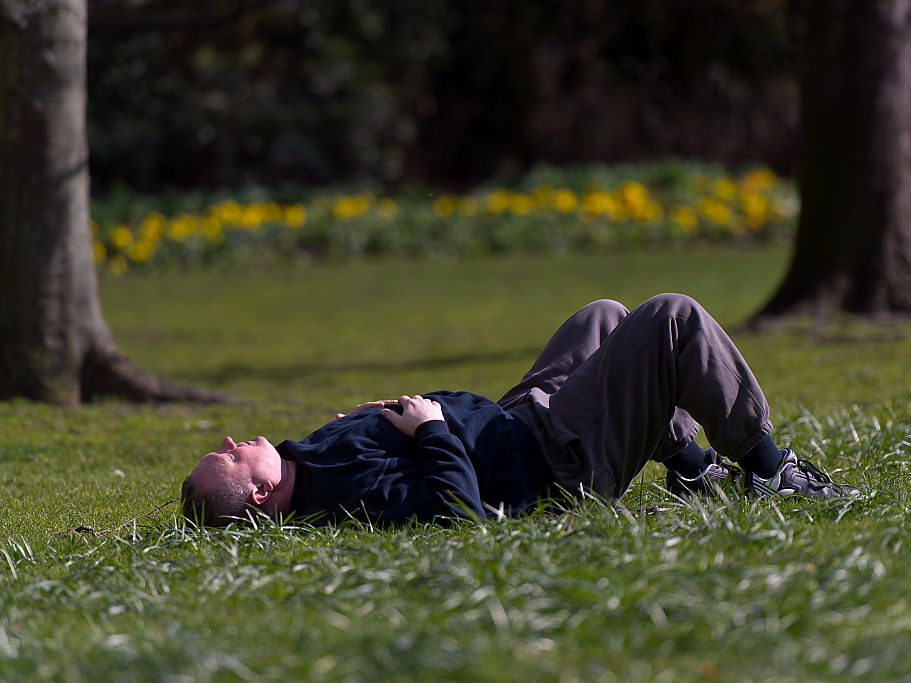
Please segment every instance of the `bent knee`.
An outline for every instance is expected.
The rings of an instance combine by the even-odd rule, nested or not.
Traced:
[[[586,305],[583,310],[589,310],[593,312],[597,312],[601,317],[622,317],[630,313],[624,305],[617,301],[609,299],[598,299]]]
[[[622,304],[614,300],[606,299],[600,299],[590,303],[582,309],[592,320],[596,321],[596,326],[600,328],[602,340],[608,334],[629,314],[629,310]]]
[[[662,293],[652,297],[641,305],[663,313],[669,316],[686,315],[693,312],[703,313],[704,310],[700,303],[688,295],[677,293]]]

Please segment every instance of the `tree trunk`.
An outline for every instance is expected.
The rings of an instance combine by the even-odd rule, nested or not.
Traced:
[[[791,0],[790,11],[798,49],[801,119],[799,162],[801,209],[795,250],[789,271],[778,291],[756,317],[758,323],[790,314],[808,313],[823,316],[835,310],[876,315],[911,312],[911,0]]]
[[[215,399],[216,394],[174,386],[136,368],[118,351],[101,313],[89,229],[89,180],[86,123],[86,0],[0,0],[0,397],[20,396],[62,404],[77,404],[95,394],[112,393],[134,400]]]

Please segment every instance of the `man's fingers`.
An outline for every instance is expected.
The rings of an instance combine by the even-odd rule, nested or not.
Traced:
[[[368,409],[373,407],[377,407],[385,404],[381,401],[370,401],[357,405],[354,410],[355,412]]]
[[[357,413],[366,410],[378,407],[384,407],[388,405],[393,405],[398,403],[399,401],[395,399],[381,399],[379,400],[375,400],[362,403],[355,406],[351,409],[351,413]],[[344,417],[347,415],[341,412],[337,412],[334,418],[339,419]]]
[[[424,402],[431,402],[430,399],[425,398],[420,395],[412,395],[414,396],[403,395],[398,399],[398,403],[403,404],[414,404]]]
[[[395,425],[397,425],[404,417],[397,412],[388,408],[384,408],[381,412],[380,415]]]

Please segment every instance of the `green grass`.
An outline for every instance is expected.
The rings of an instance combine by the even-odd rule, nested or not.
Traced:
[[[0,680],[120,680],[596,680],[890,680],[911,678],[911,551],[907,543],[911,394],[903,382],[911,355],[910,327],[835,322],[825,329],[753,335],[735,329],[770,294],[787,263],[785,250],[765,248],[477,260],[467,262],[383,261],[301,265],[267,271],[242,268],[137,274],[101,282],[106,316],[121,346],[142,366],[176,379],[232,392],[241,402],[226,406],[134,406],[109,400],[69,411],[17,401],[0,405]],[[182,476],[225,435],[296,439],[360,400],[440,388],[464,388],[496,397],[522,374],[555,327],[581,304],[604,295],[634,304],[664,289],[698,297],[733,333],[769,396],[779,437],[872,492],[854,503],[736,500],[677,502],[658,490],[659,468],[650,465],[619,507],[584,499],[576,509],[498,521],[380,530],[345,525],[331,529],[295,529],[264,523],[254,530],[200,531],[184,528],[170,507],[102,536],[62,532],[80,525],[110,529],[174,496]]]

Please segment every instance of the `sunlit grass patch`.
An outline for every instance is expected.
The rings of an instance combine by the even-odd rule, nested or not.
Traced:
[[[185,525],[171,505],[141,517],[175,495],[190,466],[225,435],[299,438],[354,403],[406,391],[460,387],[496,396],[521,377],[548,336],[573,309],[603,295],[632,305],[663,289],[694,294],[731,329],[768,295],[787,258],[784,249],[714,249],[541,258],[518,255],[433,263],[399,259],[270,268],[203,268],[162,274],[153,270],[100,279],[106,314],[119,343],[138,364],[176,380],[197,382],[236,393],[240,403],[229,406],[135,406],[104,400],[73,412],[14,400],[0,411],[0,674],[3,680],[489,680],[783,680],[904,680],[911,671],[911,554],[907,541],[911,496],[911,395],[902,381],[911,343],[900,327],[821,334],[734,335],[768,394],[778,439],[866,492],[859,500],[675,499],[663,491],[663,471],[651,463],[619,505],[579,494],[522,517],[384,528],[352,523],[314,528],[299,520],[210,531]]]

